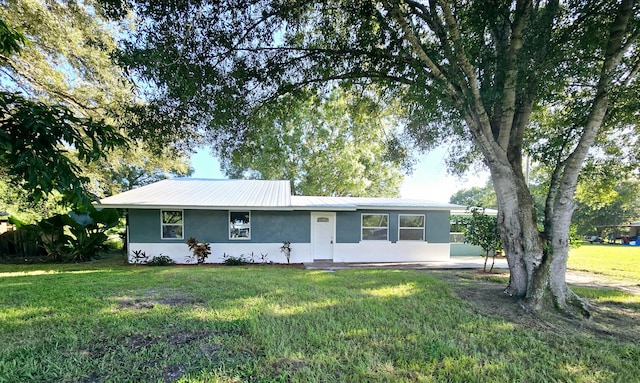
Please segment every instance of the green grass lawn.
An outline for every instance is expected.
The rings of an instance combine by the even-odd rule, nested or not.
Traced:
[[[115,259],[76,265],[0,265],[0,382],[138,382],[142,381],[219,382],[445,382],[637,382],[640,378],[640,334],[625,339],[605,333],[570,331],[562,335],[555,326],[530,326],[482,311],[482,303],[460,299],[449,282],[428,271],[342,270],[334,273],[273,266],[215,267],[166,267],[122,266]],[[636,320],[640,314],[640,303],[623,306]],[[589,290],[595,300],[613,293],[605,290]],[[512,311],[518,309],[517,304],[509,302]]]
[[[602,276],[606,279],[619,281],[636,285],[640,284],[640,246],[630,246],[599,244],[585,244],[570,251],[568,262],[568,268],[573,270],[582,271],[586,271],[598,274]]]

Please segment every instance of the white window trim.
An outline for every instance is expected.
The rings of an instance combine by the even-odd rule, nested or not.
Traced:
[[[464,233],[462,232],[450,232],[450,236],[449,234],[450,239],[449,240],[451,244],[461,244],[465,243],[464,238]],[[456,237],[461,237],[464,239],[461,241],[453,241],[451,240],[452,236]]]
[[[184,211],[181,209],[161,209],[160,212],[161,227],[160,228],[160,236],[162,240],[180,240],[184,239]],[[163,214],[165,211],[170,212],[168,211],[175,212],[180,212],[181,216],[182,220],[181,218],[182,223],[178,224],[174,223],[171,223],[165,224],[163,218]],[[164,227],[166,226],[179,226],[183,229],[181,231],[182,235],[181,237],[171,238],[165,238],[164,235]]]
[[[389,242],[389,229],[390,223],[389,218],[389,214],[383,213],[362,213],[360,223],[361,242],[382,242],[386,241]],[[368,227],[363,226],[363,219],[364,215],[379,215],[386,216],[387,218],[387,226],[374,227],[366,226]],[[380,240],[374,239],[364,239],[363,236],[363,231],[365,228],[370,229],[379,229],[386,228],[387,230],[387,235],[385,240],[379,239]]]
[[[246,241],[251,239],[252,231],[252,215],[250,210],[229,210],[228,213],[228,227],[227,225],[228,236],[229,240],[238,241]],[[231,236],[230,223],[231,225],[231,214],[234,213],[245,213],[246,211],[249,215],[249,224],[248,222],[249,236],[247,237],[237,237],[235,238]]]
[[[421,242],[425,241],[426,239],[426,231],[425,233],[426,225],[426,216],[423,214],[399,214],[398,217],[398,241]],[[416,231],[420,228],[416,227],[402,227],[401,224],[401,217],[403,217],[404,216],[418,216],[423,217],[422,235],[422,239],[420,240],[413,240],[401,239],[400,233],[402,229],[409,230],[416,230]]]

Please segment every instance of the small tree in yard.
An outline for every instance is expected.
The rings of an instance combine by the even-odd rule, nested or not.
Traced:
[[[502,250],[502,245],[496,216],[490,216],[485,214],[483,209],[473,209],[471,212],[472,214],[464,230],[465,242],[481,247],[485,253],[484,257],[485,259],[483,270],[486,272],[487,261],[489,256],[492,255],[493,261],[490,270],[492,272],[495,262],[495,252]]]

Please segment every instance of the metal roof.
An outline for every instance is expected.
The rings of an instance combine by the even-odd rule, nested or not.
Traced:
[[[256,210],[315,210],[354,211],[358,209],[439,210],[461,209],[463,206],[418,199],[392,198],[299,196],[291,196],[290,182],[285,180],[222,180],[179,178],[158,182],[103,199],[98,203],[104,207],[127,208],[164,208],[223,209],[246,208]]]
[[[177,179],[164,180],[102,199],[99,204],[107,207],[130,208],[182,208],[215,209],[238,208],[267,209],[290,208],[291,193],[289,181],[241,180],[219,180],[184,178],[175,178]]]
[[[397,198],[355,197],[331,197],[309,196],[293,196],[291,199],[294,209],[302,209],[309,210],[313,209],[322,210],[345,210],[368,209],[388,209],[409,210],[416,209],[443,210],[460,209],[462,206],[442,203],[432,201],[419,199]]]

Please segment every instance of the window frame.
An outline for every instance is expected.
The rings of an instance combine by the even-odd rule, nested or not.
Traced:
[[[466,243],[465,238],[464,228],[466,224],[463,219],[465,217],[457,216],[451,216],[450,222],[449,239],[450,244],[462,244]],[[454,230],[458,228],[460,230]]]
[[[160,209],[160,219],[161,223],[160,228],[160,236],[162,240],[184,240],[184,209]],[[181,237],[164,237],[164,229],[168,226],[179,226],[181,229]],[[165,223],[164,218],[164,212],[179,212],[181,219],[180,218],[181,223]]]
[[[228,236],[229,240],[237,241],[251,240],[252,226],[251,221],[252,223],[252,215],[250,210],[228,210]],[[248,237],[232,237],[232,229],[231,224],[232,226],[231,215],[233,213],[247,213],[248,217],[247,227],[248,233]]]
[[[426,225],[426,214],[413,214],[409,213],[405,214],[398,214],[398,241],[405,241],[424,242],[426,239],[426,231],[425,233]],[[402,216],[422,217],[422,227],[415,227],[401,226]],[[402,230],[408,230],[417,231],[421,228],[422,235],[422,239],[402,239],[401,234]]]
[[[361,233],[361,241],[389,241],[390,218],[388,213],[361,213],[361,221],[360,219],[361,227],[360,231]],[[387,226],[364,226],[364,216],[386,216],[386,220]],[[364,239],[364,229],[382,229],[386,228],[386,239]]]

